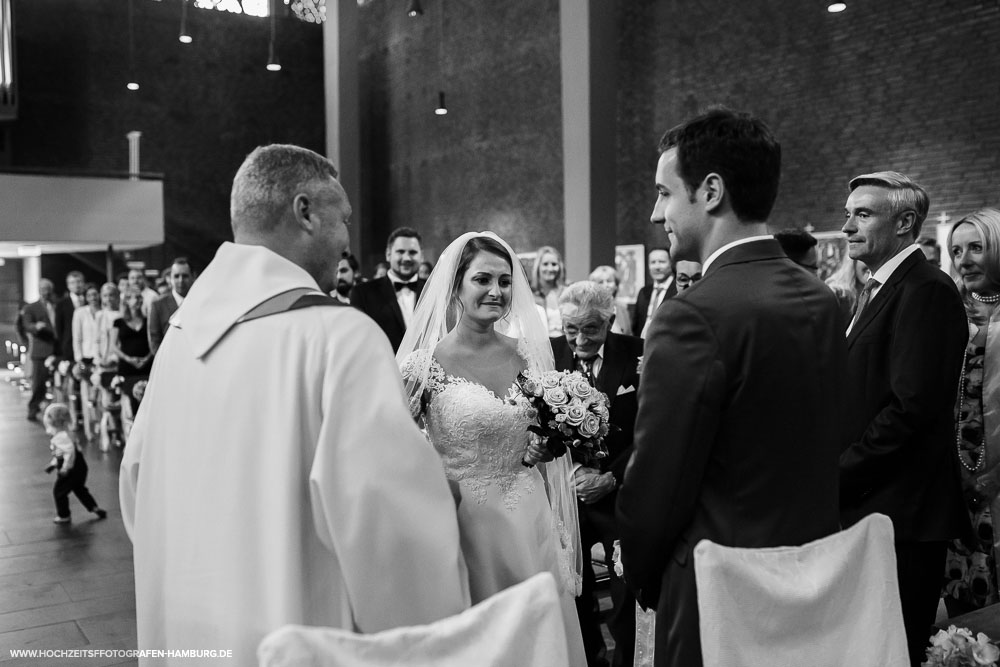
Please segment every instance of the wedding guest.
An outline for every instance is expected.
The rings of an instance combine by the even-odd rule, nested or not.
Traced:
[[[353,255],[345,251],[338,263],[335,289],[331,292],[331,296],[346,305],[350,305],[350,294],[356,283],[356,279],[360,276],[359,263]]]
[[[86,306],[75,309],[72,326],[74,372],[71,374],[79,381],[82,411],[84,415],[85,432],[89,437],[91,422],[91,403],[94,391],[90,381],[94,368],[94,359],[99,355],[100,331],[98,318],[101,311],[101,300],[99,288],[93,284],[86,284],[85,289]]]
[[[102,372],[113,370],[117,364],[117,358],[111,346],[112,331],[117,320],[121,318],[121,311],[120,296],[116,283],[108,282],[102,285],[100,292],[101,307],[95,319],[98,332],[98,344],[94,362],[97,369]]]
[[[72,360],[74,356],[74,343],[72,326],[74,313],[77,309],[86,305],[84,276],[82,272],[74,270],[69,272],[66,277],[67,294],[63,298],[56,301],[55,308],[54,332],[58,343],[57,355],[61,359]]]
[[[384,261],[380,261],[375,264],[372,280],[378,279],[383,277],[387,275],[390,267],[389,263]]]
[[[851,258],[864,262],[873,273],[860,296],[847,335],[848,410],[843,417],[849,433],[840,458],[840,503],[842,524],[847,528],[874,511],[889,516],[893,523],[900,596],[911,663],[915,667],[922,662],[939,601],[947,546],[952,539],[969,536],[970,527],[961,492],[956,456],[953,408],[968,332],[964,309],[955,284],[928,261],[915,243],[930,205],[926,190],[905,175],[890,171],[859,175],[850,181],[843,228]]]
[[[122,460],[119,491],[125,528],[134,543],[138,649],[180,649],[212,646],[233,649],[234,664],[256,664],[256,647],[266,634],[286,624],[324,626],[367,633],[430,622],[461,612],[470,602],[453,500],[438,457],[411,419],[388,340],[370,318],[326,296],[335,286],[336,261],[348,247],[351,207],[331,162],[312,151],[287,144],[255,148],[235,174],[230,207],[235,243],[225,242],[195,283],[171,322]],[[260,354],[279,345],[279,353]],[[182,657],[166,663],[187,664]]]
[[[814,274],[818,273],[818,264],[819,260],[817,246],[819,241],[806,230],[799,228],[788,228],[775,233],[774,237],[778,241],[786,255],[794,262]]]
[[[675,266],[675,274],[676,286],[678,294],[689,288],[701,279],[702,275],[702,267],[700,263],[686,260],[679,260]]]
[[[349,297],[351,305],[371,317],[387,335],[394,351],[398,349],[404,334],[411,320],[425,282],[418,277],[417,269],[422,256],[420,234],[411,228],[401,227],[391,233],[386,244],[386,257],[390,267],[386,275],[364,283],[356,284]]]
[[[826,280],[826,284],[830,287],[836,296],[840,305],[845,330],[851,320],[858,298],[870,276],[870,272],[864,263],[853,258],[846,252],[841,263],[831,276]]]
[[[583,645],[574,600],[579,593],[582,565],[576,503],[568,456],[552,459],[528,431],[532,418],[525,400],[514,387],[517,376],[524,371],[539,374],[553,369],[552,350],[542,322],[538,319],[528,280],[513,250],[494,233],[464,233],[444,250],[433,272],[397,356],[414,417],[424,423],[428,437],[441,456],[446,476],[460,491],[458,518],[473,604],[546,570],[556,577],[572,666],[585,664]]]
[[[118,290],[119,295],[124,295],[129,286],[129,272],[123,272],[116,275],[115,280]]]
[[[142,313],[143,317],[147,317],[150,308],[152,304],[159,296],[157,292],[149,287],[142,269],[131,269],[128,273],[128,287],[140,293],[142,304]],[[122,290],[123,297],[127,293]]]
[[[169,270],[169,278],[170,292],[156,298],[152,305],[148,310],[147,327],[150,352],[155,355],[168,328],[169,319],[182,303],[194,281],[194,272],[187,259],[182,256],[174,259]]]
[[[631,318],[627,304],[621,301],[617,297],[620,283],[617,272],[612,266],[602,265],[594,269],[589,276],[589,280],[606,288],[610,291],[613,298],[614,310],[614,317],[611,328],[611,333],[630,335],[632,331]]]
[[[933,237],[919,237],[917,243],[927,260],[937,267],[941,268],[941,248],[939,243]]]
[[[648,261],[649,275],[653,283],[647,283],[638,293],[635,305],[635,316],[632,329],[644,338],[652,321],[652,316],[665,301],[677,294],[677,288],[672,269],[670,252],[668,247],[655,247],[649,252]]]
[[[532,269],[531,284],[536,303],[544,310],[546,323],[549,336],[558,336],[562,334],[562,330],[558,305],[558,300],[565,286],[565,266],[559,251],[550,246],[543,246],[537,249]]]
[[[153,356],[150,349],[146,318],[142,315],[143,297],[139,291],[130,285],[123,299],[122,316],[115,320],[110,331],[110,349],[118,360],[117,373],[124,378],[122,392],[131,407],[133,415],[137,414],[139,401],[132,390],[136,383],[148,379]]]
[[[625,578],[644,607],[656,607],[654,662],[659,666],[699,667],[702,663],[693,549],[703,538],[725,546],[757,548],[800,545],[838,531],[837,474],[845,346],[836,301],[831,291],[792,262],[767,230],[767,220],[778,191],[781,148],[762,120],[718,107],[667,132],[661,141],[655,181],[658,196],[650,219],[670,236],[670,259],[702,262],[705,274],[697,286],[665,302],[655,314],[647,335],[639,390],[634,451],[616,500]]]
[[[31,377],[31,391],[27,412],[27,420],[36,421],[42,402],[46,396],[46,386],[52,371],[46,364],[46,360],[57,353],[57,341],[54,328],[55,310],[54,285],[50,280],[44,278],[39,281],[39,300],[25,306],[21,312],[22,325],[28,336],[29,342],[28,356],[31,361],[32,370]]]
[[[612,607],[607,624],[615,646],[612,664],[616,666],[632,665],[635,645],[635,599],[619,576],[615,574],[612,559],[614,541],[620,537],[615,516],[617,492],[632,452],[634,422],[637,410],[638,362],[643,353],[642,338],[614,333],[612,324],[615,319],[615,301],[607,288],[590,281],[581,281],[570,285],[562,292],[559,303],[564,332],[562,336],[551,338],[556,370],[580,371],[590,379],[595,387],[609,397],[609,423],[616,427],[606,438],[607,456],[596,460],[574,459],[578,465],[573,474],[579,505],[581,542],[585,556],[597,542],[603,545],[606,566],[608,570]],[[590,558],[584,558],[582,589],[577,604],[589,666],[601,664],[606,648],[597,611],[596,578]]]
[[[426,261],[422,261],[418,268],[418,278],[426,281],[432,271],[434,266],[432,262]]]
[[[1000,356],[1000,213],[998,209],[986,208],[964,217],[952,226],[947,242],[968,319],[969,341],[966,349],[956,408],[955,435],[964,495],[976,538],[970,545],[957,540],[949,546],[947,560],[949,581],[945,588],[945,599],[950,617],[998,603],[998,564],[1000,560],[1000,541],[996,520],[1000,515],[1000,373],[996,370]]]

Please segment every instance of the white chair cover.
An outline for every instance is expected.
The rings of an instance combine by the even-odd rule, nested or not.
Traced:
[[[905,667],[909,664],[899,596],[891,519],[881,514],[873,514],[846,530],[799,547],[752,549],[723,547],[704,539],[694,548],[701,641],[705,667],[773,667],[809,665],[813,667]]]
[[[365,635],[339,629],[289,625],[278,629],[264,638],[258,649],[259,667],[400,667],[467,667],[471,665],[509,665],[547,667],[569,667],[567,642],[555,580],[550,572],[542,572],[517,585],[496,594],[460,614],[427,625],[406,627]]]

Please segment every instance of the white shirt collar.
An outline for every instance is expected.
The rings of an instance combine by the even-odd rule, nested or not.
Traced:
[[[417,282],[420,278],[415,274],[410,280],[405,280],[400,277],[391,269],[390,269],[387,274],[391,282],[400,282],[410,284]]]
[[[719,248],[710,255],[703,264],[702,269],[702,276],[706,275],[711,264],[720,256],[725,252],[733,248],[743,244],[764,240],[770,240],[774,238],[773,235],[759,235],[745,238],[731,242]]]
[[[183,303],[185,297],[181,296],[177,291],[172,289],[171,291],[174,299],[178,307]]]
[[[668,289],[675,277],[672,274],[667,276],[667,278],[661,283],[653,283],[653,289],[664,289],[662,290]]]
[[[900,251],[879,268],[871,277],[879,281],[879,286],[885,285],[895,271],[909,256],[915,252],[920,251],[920,248],[915,242]]]

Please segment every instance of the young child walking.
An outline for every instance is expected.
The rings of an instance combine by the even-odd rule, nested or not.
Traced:
[[[51,403],[43,414],[43,422],[47,433],[51,435],[50,447],[53,457],[46,469],[47,474],[57,470],[57,476],[53,491],[57,513],[53,521],[60,524],[70,522],[69,494],[74,493],[87,510],[95,514],[100,519],[106,518],[107,514],[105,510],[101,509],[86,487],[88,468],[82,452],[78,447],[75,438],[69,431],[72,424],[72,418],[68,407],[62,403]]]

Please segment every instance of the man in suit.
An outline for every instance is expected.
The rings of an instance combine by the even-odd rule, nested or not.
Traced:
[[[350,295],[351,305],[370,316],[383,330],[389,338],[394,352],[398,350],[407,326],[411,319],[425,281],[418,279],[417,272],[422,256],[420,234],[413,229],[404,227],[395,230],[390,234],[386,249],[386,257],[390,267],[387,275],[355,286]]]
[[[46,395],[46,384],[51,372],[46,365],[46,359],[56,354],[57,346],[54,325],[56,314],[53,282],[43,278],[39,284],[39,300],[25,306],[21,315],[22,322],[29,339],[29,356],[32,368],[31,385],[31,394],[28,405],[27,420],[36,421],[41,404]]]
[[[58,355],[60,359],[74,361],[74,354],[72,332],[72,323],[75,309],[86,305],[85,298],[86,288],[82,272],[74,270],[68,273],[66,277],[67,294],[55,303],[55,311],[54,330],[58,345]]]
[[[954,407],[968,332],[963,304],[952,280],[928,261],[915,242],[930,204],[925,190],[902,173],[882,172],[854,177],[845,208],[847,220],[843,227],[851,258],[864,262],[873,273],[861,294],[847,333],[848,354],[847,421],[850,430],[840,460],[840,500],[843,525],[849,526],[874,511],[887,515],[893,520],[900,593],[911,663],[921,664],[938,604],[948,540],[969,535],[969,520],[963,504],[955,445]]]
[[[159,296],[150,306],[147,321],[147,331],[151,353],[155,354],[158,349],[169,326],[169,319],[179,307],[188,293],[194,281],[194,273],[187,259],[183,257],[178,257],[172,262],[168,279],[171,289],[169,293]]]
[[[625,576],[642,606],[656,608],[655,665],[697,667],[702,664],[693,549],[701,539],[728,546],[753,548],[800,545],[838,531],[838,464],[843,376],[846,353],[836,298],[824,284],[795,265],[767,232],[766,221],[778,191],[781,148],[763,121],[719,107],[668,131],[661,141],[656,177],[658,195],[651,219],[669,234],[671,259],[702,262],[703,279],[659,308],[646,338],[633,454],[616,502]]]
[[[350,294],[354,286],[359,280],[361,276],[359,263],[353,254],[345,251],[338,263],[336,279],[336,287],[330,295],[345,305],[350,305]]]
[[[633,329],[640,337],[645,337],[652,320],[652,316],[663,302],[677,294],[677,288],[672,268],[669,248],[665,246],[653,248],[650,252],[648,258],[649,273],[652,283],[645,285],[637,294],[635,306],[635,314]]]
[[[614,665],[633,665],[635,637],[635,600],[621,579],[615,575],[612,561],[613,543],[619,536],[615,519],[615,502],[619,486],[632,451],[633,431],[637,409],[638,363],[643,351],[643,340],[637,337],[610,333],[615,314],[614,298],[607,288],[588,280],[569,285],[559,297],[559,308],[565,335],[551,339],[556,370],[578,370],[590,376],[595,387],[609,397],[610,423],[619,428],[606,436],[607,457],[591,461],[579,460],[574,476],[578,498],[581,538],[584,553],[583,586],[577,604],[589,666],[605,664],[603,654],[606,649],[596,611],[595,575],[590,558],[590,548],[597,543],[603,544],[613,607],[607,627],[615,641]]]

